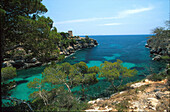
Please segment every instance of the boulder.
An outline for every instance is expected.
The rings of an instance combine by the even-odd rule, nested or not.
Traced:
[[[3,67],[12,67],[12,66],[15,62],[12,60],[8,60],[10,61],[4,61],[3,63]]]
[[[85,42],[83,45],[83,48],[87,48],[88,46],[87,42],[86,44]]]
[[[42,65],[42,63],[38,61],[35,63],[24,63],[23,69],[24,68],[28,68],[40,66]]]
[[[77,50],[78,49],[78,45],[73,45],[74,49]]]
[[[151,54],[156,53],[156,50],[155,49],[151,49],[150,52]]]
[[[129,87],[133,88],[137,88],[141,86],[146,85],[145,83],[140,82],[138,83],[133,84]]]
[[[160,61],[159,60],[161,59],[161,55],[159,55],[155,56],[152,60]]]
[[[149,48],[149,45],[147,44],[144,45],[146,46],[144,47]]]
[[[94,44],[97,45],[98,45],[97,41],[95,40],[94,39]]]
[[[158,47],[156,52],[158,53],[162,51],[162,48]]]
[[[69,51],[65,50],[63,50],[63,54],[65,55],[69,55],[70,54]]]
[[[63,55],[65,53],[61,52],[60,51],[60,55]]]
[[[90,43],[88,46],[91,48],[95,46],[95,44],[94,43]]]
[[[67,52],[72,53],[74,53],[75,52],[73,47],[71,46],[70,46],[67,48]]]

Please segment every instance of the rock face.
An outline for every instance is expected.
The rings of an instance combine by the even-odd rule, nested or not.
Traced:
[[[150,53],[152,58],[153,56],[153,60],[155,60],[159,61],[160,60],[162,56],[170,56],[170,43],[169,45],[170,41],[170,38],[166,37],[168,38],[162,38],[150,37],[152,38],[148,39],[147,44],[145,46],[146,48],[150,48]]]
[[[66,49],[60,48],[61,49],[60,52],[61,50],[60,54],[62,54],[66,56],[70,55],[78,50],[85,48],[91,48],[97,46],[98,44],[96,40],[89,38],[88,41],[84,38],[83,38],[79,37],[81,38],[75,39],[76,40],[75,44],[71,45],[67,48]]]

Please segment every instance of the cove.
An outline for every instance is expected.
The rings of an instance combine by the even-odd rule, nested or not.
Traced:
[[[151,73],[150,69],[148,68],[153,68],[154,72],[157,73],[162,70],[165,66],[165,62],[161,62],[153,61],[149,55],[149,49],[145,48],[145,45],[147,40],[146,36],[147,37],[151,35],[98,35],[94,36],[89,36],[89,37],[97,40],[99,44],[99,45],[93,48],[89,48],[78,51],[71,56],[69,56],[62,62],[69,62],[70,64],[74,64],[83,61],[87,63],[88,67],[97,66],[98,66],[105,61],[115,62],[118,58],[119,59],[123,61],[123,66],[127,67],[128,68],[134,68],[138,70],[138,74],[135,76],[131,78],[126,80],[124,83],[130,82],[138,80],[145,78],[145,76],[141,76],[140,74],[145,74],[147,75]],[[22,70],[17,70],[17,77],[13,79],[9,80],[10,81],[14,80],[17,81],[17,86],[15,89],[11,90],[11,97],[13,97],[24,100],[29,100],[29,96],[34,90],[29,89],[27,86],[28,82],[32,81],[35,78],[41,78],[41,74],[46,66],[40,66],[42,67],[38,67]],[[99,82],[95,84],[88,87],[88,91],[85,93],[92,96],[105,96],[105,90],[109,87],[110,83],[103,80],[104,79],[99,79]],[[73,89],[76,90],[74,91],[81,89],[78,87]],[[77,58],[74,59],[70,58],[73,56]]]

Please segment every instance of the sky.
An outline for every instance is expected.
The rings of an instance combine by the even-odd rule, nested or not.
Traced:
[[[48,11],[48,12],[44,14],[44,16],[49,17],[54,21],[54,26],[57,27],[58,32],[68,32],[66,31],[71,30],[73,31],[73,35],[77,36],[80,35],[117,35],[140,34],[151,34],[152,30],[157,27],[165,26],[165,21],[169,20],[170,16],[170,0],[43,0],[43,4],[47,7]]]

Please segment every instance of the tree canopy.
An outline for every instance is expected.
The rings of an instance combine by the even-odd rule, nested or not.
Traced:
[[[36,78],[32,81],[28,83],[28,87],[34,89],[38,90],[36,91],[29,96],[33,99],[33,102],[39,102],[40,100],[45,103],[40,105],[42,106],[43,104],[44,106],[49,105],[54,106],[53,102],[63,102],[62,99],[63,98],[67,98],[68,96],[68,99],[65,99],[65,103],[73,106],[73,102],[76,103],[74,102],[78,99],[75,98],[71,89],[79,85],[81,85],[82,89],[81,88],[83,100],[85,96],[84,91],[86,84],[93,84],[97,82],[97,78],[96,75],[98,72],[99,68],[95,67],[90,67],[89,69],[85,62],[81,62],[73,65],[71,65],[68,63],[62,63],[61,65],[57,64],[50,65],[50,66],[46,68],[42,74],[42,79],[38,79]],[[61,100],[60,97],[58,95],[62,95]],[[58,107],[62,107],[60,103]],[[66,94],[67,96],[67,97],[65,96]],[[68,109],[70,108],[69,106]]]
[[[42,4],[42,0],[1,0],[0,5],[1,25],[2,38],[1,39],[1,64],[3,61],[3,57],[5,56],[5,52],[11,50],[15,49],[18,46],[22,46],[26,52],[31,51],[32,53],[32,57],[36,57],[40,61],[46,61],[51,59],[60,60],[63,58],[59,54],[60,52],[58,47],[60,43],[65,43],[66,40],[62,42],[62,35],[59,34],[61,33],[57,33],[57,28],[53,26],[53,22],[51,18],[49,17],[40,16],[40,15],[45,13],[48,11],[46,7]]]
[[[100,70],[99,77],[103,77],[107,79],[106,80],[110,82],[114,88],[116,91],[118,87],[122,84],[123,80],[127,77],[131,77],[135,75],[137,73],[135,69],[132,70],[128,69],[126,68],[128,67],[123,67],[122,62],[121,60],[116,60],[118,61],[113,63],[105,61],[102,65],[101,63],[101,68]],[[115,86],[114,81],[116,80],[120,80],[119,86]]]
[[[153,33],[156,35],[151,37],[160,38],[169,38],[170,36],[170,21],[166,21],[165,24],[167,26],[163,27],[156,27],[156,28],[152,30],[152,34]]]

